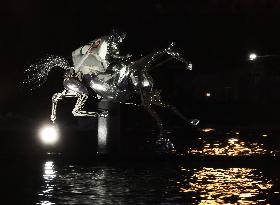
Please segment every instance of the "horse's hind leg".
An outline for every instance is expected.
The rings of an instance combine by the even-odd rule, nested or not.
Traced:
[[[161,119],[156,111],[151,108],[151,104],[149,100],[146,99],[146,95],[145,97],[141,88],[140,90],[142,105],[147,111],[155,121],[159,130],[159,136],[157,140],[156,139],[156,144],[159,146],[160,150],[160,152],[167,152],[174,149],[174,146],[167,136],[167,132],[163,126],[162,120]]]
[[[82,110],[84,109],[84,107],[85,103],[88,97],[88,91],[86,87],[79,81],[77,79],[73,78],[70,77],[70,78],[65,79],[63,84],[66,89],[74,93],[75,93],[75,97],[79,97],[78,98],[75,105],[73,111],[72,109],[72,114],[75,116],[94,116],[94,117],[98,116],[98,113],[96,112],[90,112]]]
[[[51,118],[51,122],[52,120],[53,124],[56,119],[56,114],[57,104],[59,100],[61,100],[64,96],[65,98],[65,96],[67,92],[66,90],[61,91],[63,92],[53,94],[52,99],[52,107]]]
[[[179,117],[183,120],[193,125],[194,126],[198,125],[200,121],[197,119],[192,119],[188,118],[185,116],[180,112],[178,110],[175,106],[165,103],[161,102],[153,102],[153,104],[154,104],[167,109],[169,110]]]
[[[145,108],[147,111],[155,121],[159,130],[159,134],[160,136],[164,136],[166,134],[166,130],[164,129],[163,124],[159,116],[155,110],[151,109],[151,107],[149,106],[145,106]]]
[[[97,112],[93,112],[83,111],[85,103],[88,97],[86,94],[78,94],[78,98],[74,108],[72,112],[73,115],[76,116],[90,116],[97,117],[98,115],[98,113]]]
[[[162,122],[159,116],[155,110],[154,110],[149,106],[145,106],[145,108],[152,117],[156,122],[160,133],[159,134],[158,139],[156,141],[156,145],[157,145],[159,149],[158,151],[161,152],[168,152],[175,149],[173,144],[167,136],[167,133],[164,127],[163,126]]]

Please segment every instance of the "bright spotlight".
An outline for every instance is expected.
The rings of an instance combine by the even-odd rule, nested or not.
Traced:
[[[41,140],[44,144],[51,145],[55,144],[58,141],[59,137],[58,129],[55,126],[51,125],[47,125],[49,126],[44,126],[44,127],[40,129],[39,134],[39,136]]]
[[[254,53],[250,53],[252,54],[249,54],[249,59],[250,61],[254,61],[257,57],[258,56]]]

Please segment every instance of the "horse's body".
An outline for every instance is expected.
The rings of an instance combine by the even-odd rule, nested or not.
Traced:
[[[65,89],[61,92],[55,93],[52,98],[52,109],[51,120],[54,122],[56,118],[56,110],[58,101],[66,97],[78,97],[77,102],[72,112],[74,116],[107,116],[106,110],[95,112],[83,111],[84,105],[89,95],[88,89],[92,89],[96,93],[99,100],[104,99],[108,101],[121,102],[127,103],[130,96],[136,94],[141,96],[141,104],[138,106],[143,106],[151,115],[156,121],[160,131],[160,136],[164,136],[164,129],[161,120],[156,112],[152,109],[151,105],[157,105],[169,109],[186,121],[194,125],[198,124],[198,120],[188,119],[178,112],[176,108],[161,101],[160,92],[154,89],[152,78],[149,73],[152,64],[155,60],[164,55],[168,55],[186,64],[187,68],[191,71],[191,64],[182,57],[174,48],[172,43],[168,48],[150,54],[132,62],[128,56],[123,57],[119,55],[118,46],[125,36],[121,36],[109,35],[93,41],[88,45],[82,47],[76,50],[72,54],[74,67],[71,67],[66,59],[54,55],[42,60],[38,63],[33,65],[25,71],[30,75],[24,83],[28,84],[32,84],[38,87],[42,85],[47,79],[47,75],[51,68],[57,66],[61,67],[65,69],[64,79],[63,84]]]

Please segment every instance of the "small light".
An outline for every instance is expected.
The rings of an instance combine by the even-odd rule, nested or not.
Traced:
[[[209,132],[214,131],[216,130],[213,128],[204,128],[200,130],[203,132],[207,132],[205,133]]]
[[[254,61],[257,57],[258,56],[254,53],[250,53],[252,54],[249,54],[249,59],[250,61]]]
[[[266,134],[261,135],[264,137],[265,137],[269,136]]]
[[[211,95],[210,91],[209,93],[208,91],[205,95],[207,96],[205,97],[210,97]]]
[[[44,126],[44,127],[40,129],[39,134],[39,136],[41,140],[44,144],[51,145],[55,144],[58,141],[59,137],[58,129],[55,126],[51,125],[47,125],[49,126]]]

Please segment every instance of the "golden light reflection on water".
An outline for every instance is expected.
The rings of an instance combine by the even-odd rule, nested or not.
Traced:
[[[187,150],[187,154],[212,155],[216,155],[233,156],[246,156],[259,155],[263,155],[268,153],[268,152],[267,148],[266,150],[263,144],[255,142],[246,142],[234,137],[233,137],[224,142],[217,141],[213,143],[210,143],[204,142],[202,148],[198,148],[196,149],[190,148],[190,150]]]
[[[204,128],[202,129],[201,130],[201,131],[207,133],[212,131],[212,132],[216,130],[213,128]]]
[[[231,168],[225,169],[217,168],[210,168],[204,167],[199,169],[195,169],[189,170],[182,167],[181,170],[183,176],[187,177],[191,172],[192,174],[189,180],[184,180],[181,182],[176,182],[180,192],[191,192],[195,195],[191,199],[195,200],[195,204],[202,204],[200,205],[209,204],[268,204],[266,201],[266,193],[272,188],[272,184],[271,180],[266,179],[261,175],[263,174],[255,169],[245,168]]]

